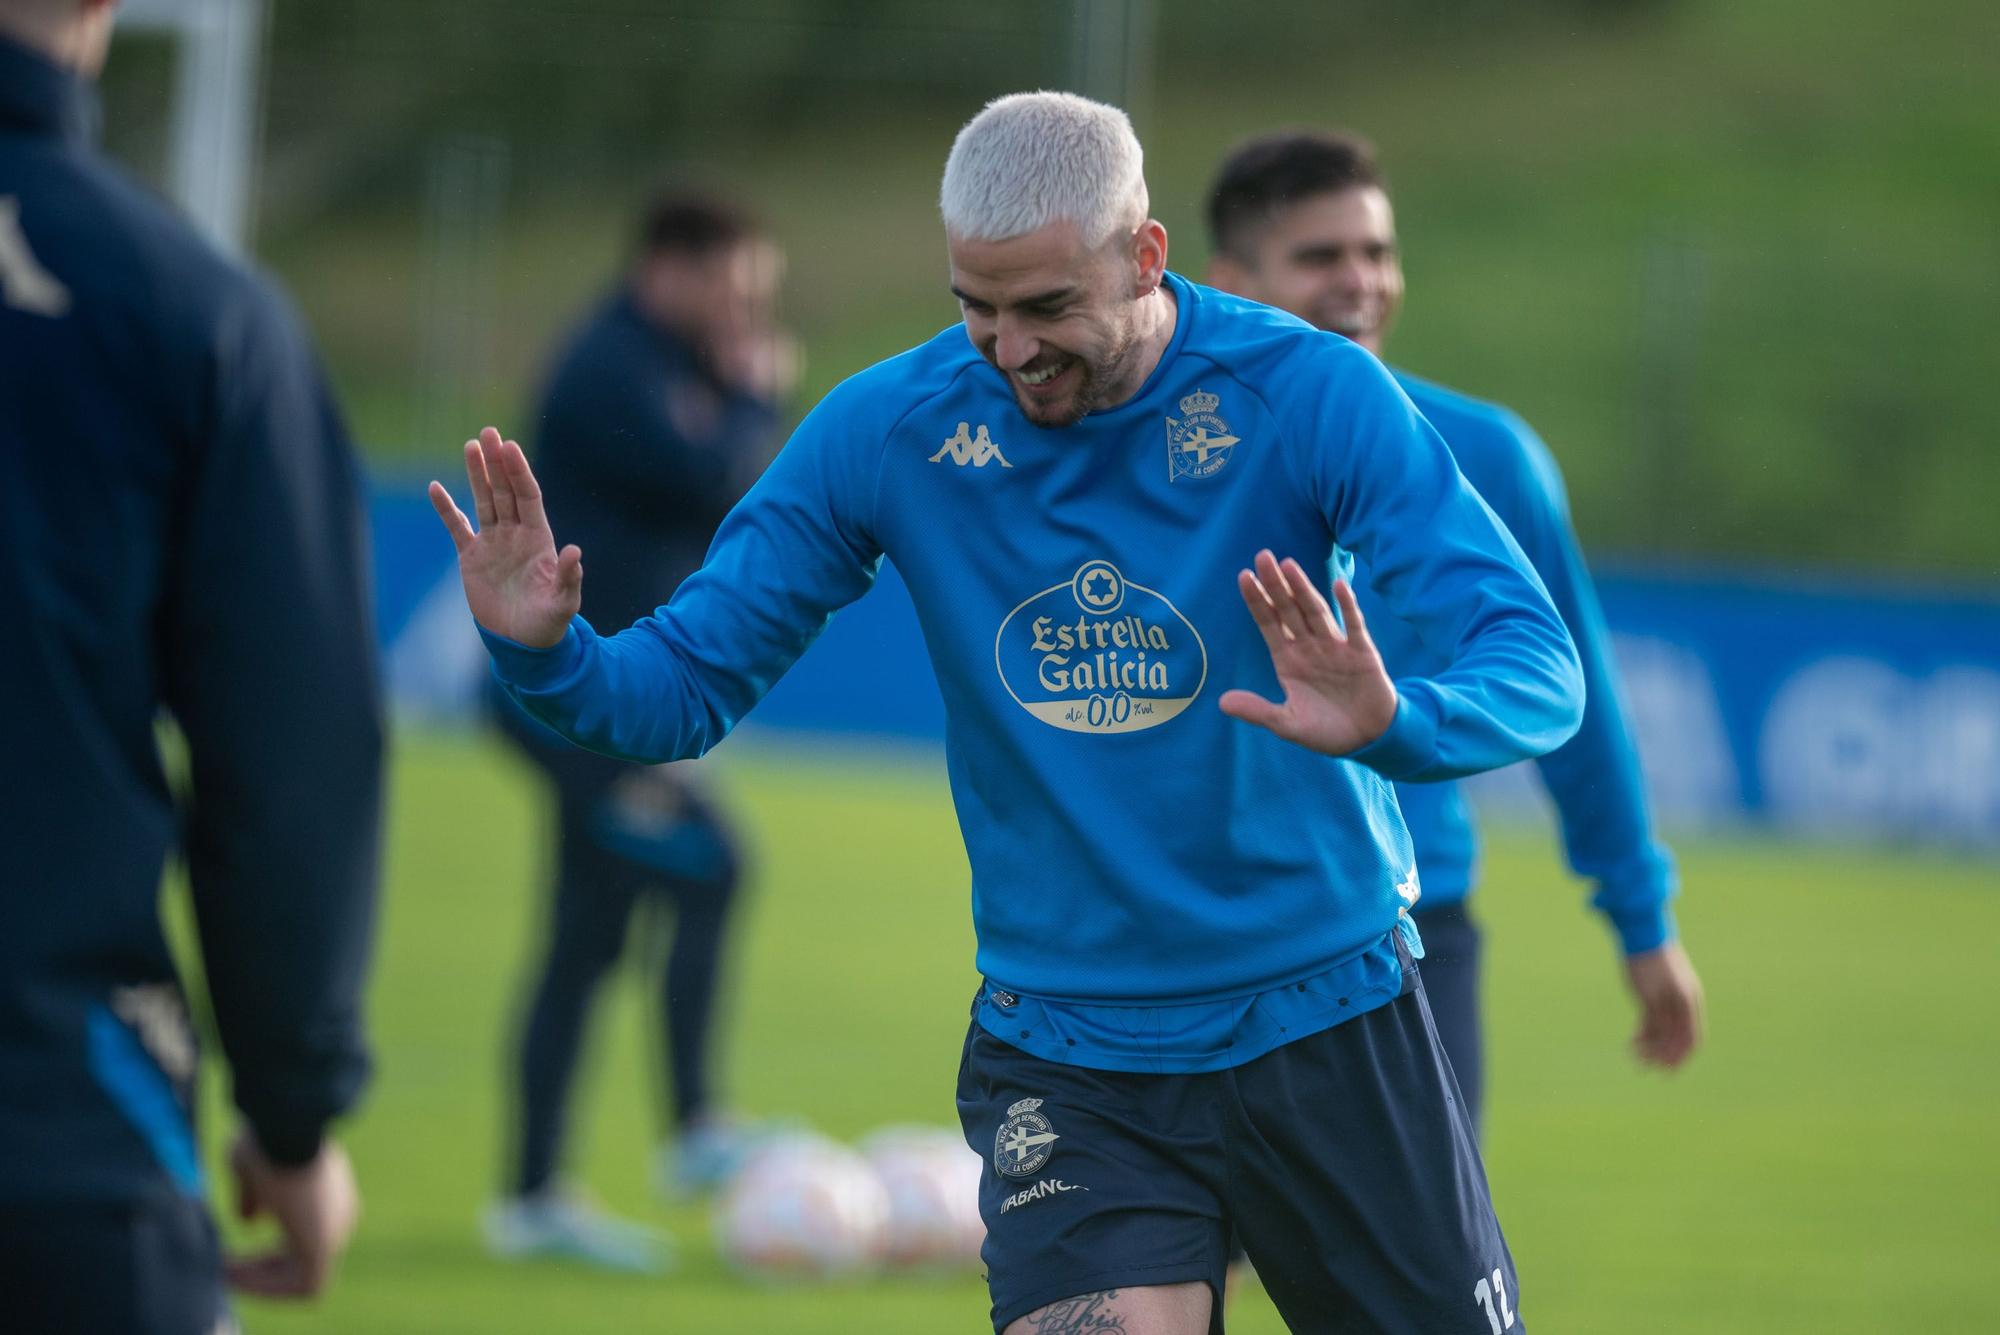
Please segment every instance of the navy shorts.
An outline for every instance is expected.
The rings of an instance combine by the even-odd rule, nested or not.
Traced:
[[[1427,908],[1422,904],[1412,911],[1427,951],[1421,965],[1426,1000],[1477,1135],[1483,1119],[1484,1053],[1480,998],[1482,935],[1464,900]]]
[[[216,1229],[203,1202],[166,1186],[137,1200],[120,1202],[67,1201],[0,1202],[0,1329],[25,1333],[118,1332],[122,1335],[214,1335],[236,1329],[225,1294]]]
[[[1221,1301],[1232,1229],[1293,1332],[1506,1335],[1522,1331],[1514,1266],[1492,1208],[1482,1162],[1414,968],[1406,967],[1403,995],[1385,1005],[1237,1067],[1193,1075],[1154,1075],[1096,1070],[1046,1062],[1000,1040],[974,1022],[966,1041],[956,1097],[966,1139],[986,1160],[980,1198],[994,1329],[1061,1299],[1108,1289],[1200,1281],[1214,1291],[1211,1331],[1222,1331]]]

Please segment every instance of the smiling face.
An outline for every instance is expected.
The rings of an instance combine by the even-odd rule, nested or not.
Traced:
[[[1024,416],[1040,427],[1068,427],[1089,413],[1120,404],[1137,391],[1149,369],[1141,300],[1158,292],[1165,266],[1166,236],[1159,223],[1149,220],[1130,233],[1121,229],[1096,248],[1086,246],[1079,225],[1063,219],[1029,233],[999,241],[972,240],[947,233],[952,291],[960,303],[967,335],[980,355],[1004,375]]]
[[[1292,313],[1322,329],[1340,333],[1378,354],[1405,292],[1390,202],[1384,190],[1371,185],[1312,195],[1279,209],[1253,237],[1254,246],[1240,257],[1219,255],[1212,264],[1211,277],[1217,286]]]

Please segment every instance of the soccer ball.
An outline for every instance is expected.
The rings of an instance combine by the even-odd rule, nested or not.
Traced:
[[[933,1127],[896,1127],[876,1132],[863,1142],[860,1149],[885,1189],[889,1209],[882,1257],[889,1265],[901,1268],[947,1269],[977,1265],[985,1231],[978,1209],[978,1192],[984,1166],[981,1157],[969,1149],[957,1132]]]
[[[780,1137],[756,1151],[716,1201],[713,1223],[717,1249],[730,1265],[745,1275],[774,1280],[828,1278],[867,1269],[878,1263],[885,1244],[890,1211],[888,1194],[869,1163],[850,1149],[818,1136],[800,1134]]]

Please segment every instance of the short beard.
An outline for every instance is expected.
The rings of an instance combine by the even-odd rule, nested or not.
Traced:
[[[1075,361],[1078,373],[1078,387],[1058,416],[1046,416],[1047,406],[1034,401],[1017,383],[1012,385],[1018,408],[1030,422],[1043,429],[1059,429],[1073,426],[1093,409],[1096,384],[1095,368],[1089,363],[1078,357]]]
[[[1017,405],[1029,420],[1044,428],[1058,429],[1074,425],[1090,413],[1107,407],[1105,400],[1136,354],[1139,341],[1134,325],[1128,323],[1102,359],[1094,362],[1078,357],[1079,381],[1077,390],[1070,401],[1071,407],[1059,420],[1037,418],[1024,394],[1016,387]]]
[[[1032,402],[1018,386],[1014,390],[1017,407],[1028,421],[1038,427],[1046,429],[1061,429],[1074,425],[1090,412],[1081,392],[1072,398],[1070,408],[1059,416],[1045,416],[1043,406]],[[1086,379],[1083,387],[1089,387]]]

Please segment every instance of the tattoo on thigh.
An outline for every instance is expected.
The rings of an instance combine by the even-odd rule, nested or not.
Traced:
[[[1028,1327],[1040,1335],[1085,1335],[1090,1332],[1127,1332],[1128,1328],[1122,1315],[1106,1309],[1108,1304],[1118,1297],[1119,1290],[1111,1289],[1059,1301],[1026,1318]]]

